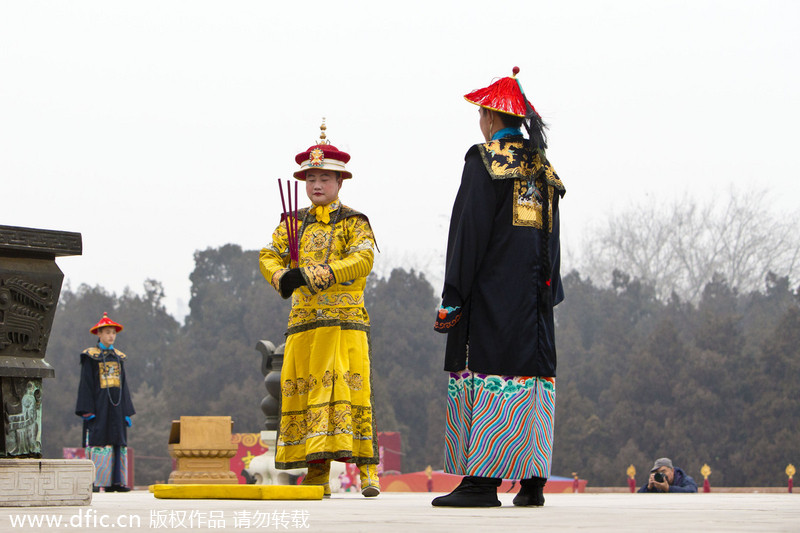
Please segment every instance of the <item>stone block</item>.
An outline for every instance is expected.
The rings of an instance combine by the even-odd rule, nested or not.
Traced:
[[[89,460],[61,459],[10,459],[0,458],[0,507],[68,506],[80,506],[92,504],[92,486],[94,479],[94,464]]]

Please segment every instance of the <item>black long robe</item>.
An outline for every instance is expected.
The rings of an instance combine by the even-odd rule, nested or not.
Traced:
[[[81,365],[81,376],[75,413],[80,416],[89,413],[96,414],[92,420],[84,420],[83,440],[82,444],[86,447],[88,434],[88,446],[105,446],[112,445],[127,446],[127,428],[124,417],[134,415],[135,411],[131,399],[124,367],[125,354],[117,349],[103,350],[98,347],[85,349],[80,355]],[[101,366],[107,369],[101,376]]]
[[[560,274],[559,218],[558,204],[566,189],[542,153],[532,153],[525,148],[522,137],[516,136],[473,146],[466,154],[461,184],[454,205],[450,223],[443,294],[443,305],[462,305],[462,319],[448,333],[444,370],[456,372],[468,367],[473,371],[486,374],[552,377],[556,375],[556,352],[554,332],[553,309],[564,297]],[[542,227],[542,187],[549,186],[552,231],[546,239]],[[539,289],[542,282],[553,291],[546,305],[539,305]],[[526,217],[534,216],[538,208],[539,228],[533,220],[520,220],[520,202],[529,205]],[[548,248],[550,272],[542,273],[542,253]]]

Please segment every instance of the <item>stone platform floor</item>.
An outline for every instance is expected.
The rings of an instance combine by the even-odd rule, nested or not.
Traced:
[[[50,507],[0,508],[0,533],[26,531],[45,532],[71,530],[94,532],[113,530],[126,532],[175,531],[209,532],[232,531],[389,532],[417,533],[428,532],[494,532],[511,533],[520,531],[553,532],[673,532],[677,531],[730,532],[800,532],[800,496],[796,494],[746,494],[724,493],[696,494],[546,494],[547,504],[541,508],[516,508],[511,505],[512,494],[499,495],[504,507],[485,509],[452,509],[431,507],[430,500],[439,494],[421,493],[385,493],[375,499],[366,499],[356,494],[334,494],[333,498],[320,501],[172,500],[154,498],[150,492],[138,490],[127,493],[94,493],[92,504],[84,507]]]

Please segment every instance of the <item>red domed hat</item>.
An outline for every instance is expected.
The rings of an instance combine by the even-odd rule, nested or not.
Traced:
[[[99,322],[90,329],[90,333],[97,335],[100,328],[107,327],[114,327],[118,333],[123,330],[123,326],[115,322],[108,317],[106,312],[104,312],[103,317]]]
[[[485,88],[476,90],[464,96],[466,100],[481,107],[521,117],[531,117],[538,114],[532,104],[527,99],[516,77],[520,69],[515,66],[512,70],[512,77],[504,77]]]
[[[328,141],[325,134],[326,126],[323,118],[323,123],[320,127],[321,131],[319,142],[300,153],[295,158],[296,161],[302,168],[292,175],[299,180],[305,180],[305,171],[313,169],[321,169],[339,171],[343,179],[348,179],[352,178],[352,174],[346,170],[345,165],[350,159],[350,155],[344,152],[339,150]]]

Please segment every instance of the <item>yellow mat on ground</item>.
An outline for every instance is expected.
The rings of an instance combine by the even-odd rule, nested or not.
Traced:
[[[322,486],[284,485],[221,484],[157,484],[148,487],[156,498],[165,499],[246,499],[269,500],[319,500],[323,498],[324,490]]]

